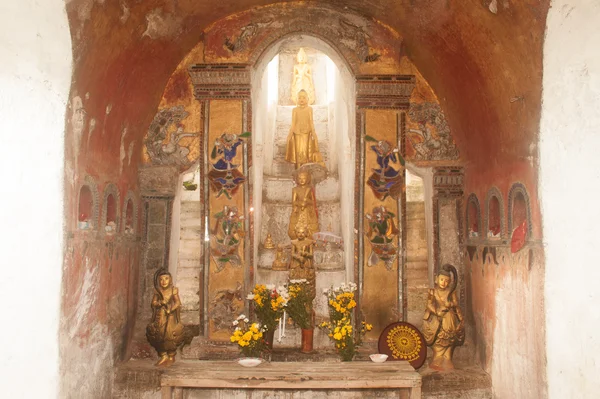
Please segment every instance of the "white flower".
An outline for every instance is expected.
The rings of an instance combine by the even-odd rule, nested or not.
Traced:
[[[245,323],[248,323],[249,321],[248,317],[247,319],[246,317],[244,320]]]
[[[238,316],[237,320],[247,319],[246,318],[248,317],[243,314],[239,315],[241,316]]]
[[[254,294],[248,294],[247,296],[247,300],[253,300],[255,296]]]
[[[265,288],[269,290],[273,290],[275,289],[275,285],[273,284],[266,284]]]
[[[233,325],[236,326],[240,323],[238,322],[240,321],[236,320],[234,322],[233,320]]]

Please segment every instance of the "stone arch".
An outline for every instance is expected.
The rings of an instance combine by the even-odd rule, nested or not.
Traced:
[[[509,192],[508,199],[508,233],[511,238],[514,230],[516,228],[513,214],[516,196],[520,193],[523,197],[525,202],[525,206],[527,227],[527,232],[526,239],[528,240],[532,238],[532,221],[530,199],[525,185],[520,182],[515,182],[512,186]]]
[[[120,196],[119,191],[117,187],[114,183],[108,183],[104,189],[103,198],[103,204],[101,226],[99,226],[104,234],[108,221],[107,222],[108,212],[108,198],[112,194],[115,202],[115,221],[116,227],[113,233],[119,232],[120,224]]]
[[[477,197],[474,193],[471,193],[467,199],[466,204],[465,218],[466,236],[467,240],[470,241],[474,239],[480,239],[482,236],[482,229],[481,210],[480,203]],[[469,228],[474,225],[476,226],[476,230]],[[474,209],[474,215],[472,213],[471,209]],[[471,234],[477,232],[477,235]],[[472,220],[474,216],[476,220]]]
[[[490,203],[493,198],[497,199],[499,204],[499,208],[500,232],[500,238],[505,239],[506,237],[505,214],[504,203],[503,199],[502,194],[498,188],[494,186],[489,189],[486,196],[485,205],[484,228],[484,232],[487,238],[490,226]]]

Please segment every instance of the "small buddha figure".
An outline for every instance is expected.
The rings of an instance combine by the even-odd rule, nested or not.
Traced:
[[[265,249],[274,249],[275,247],[274,242],[273,244],[272,238],[270,233],[268,233],[264,243],[263,245]]]
[[[298,103],[298,94],[302,89],[307,93],[308,99],[308,104],[314,104],[315,100],[315,92],[314,88],[311,68],[307,63],[307,57],[303,48],[300,49],[297,55],[297,63],[294,67],[291,91],[291,98],[295,105]]]
[[[146,329],[146,335],[149,342],[156,350],[160,358],[156,364],[158,366],[169,366],[174,363],[177,349],[183,344],[184,336],[183,332],[184,327],[180,319],[180,312],[181,302],[178,293],[178,289],[173,286],[171,274],[165,269],[159,269],[154,276],[154,281],[155,293],[152,300],[151,305],[153,311],[152,318]]]
[[[309,292],[309,296],[313,301],[316,296],[316,275],[313,260],[313,250],[315,241],[307,237],[308,230],[306,225],[303,223],[299,223],[295,228],[296,239],[291,240],[292,245],[289,280],[305,279],[310,287]]]
[[[283,245],[279,244],[277,246],[276,258],[273,263],[272,266],[272,270],[277,271],[283,271],[287,270],[288,266],[287,255],[286,257],[285,251]]]
[[[435,288],[429,290],[428,302],[423,319],[422,331],[428,346],[432,347],[433,357],[429,367],[436,370],[454,370],[452,359],[454,348],[462,344],[465,338],[464,319],[458,303],[456,291],[458,274],[454,266],[447,264],[438,273],[435,280]]]
[[[313,187],[311,183],[311,176],[309,172],[305,171],[298,171],[296,178],[296,186],[292,191],[292,210],[288,232],[289,238],[296,239],[296,234],[295,230],[298,223],[303,220],[306,225],[307,229],[306,235],[312,237],[313,234],[318,232],[318,219],[315,196]]]
[[[286,161],[293,163],[296,169],[307,163],[316,163],[324,166],[322,156],[319,151],[316,133],[314,128],[312,108],[308,104],[308,96],[306,90],[301,90],[298,94],[298,105],[292,111],[292,121],[286,144],[286,153],[285,157]]]

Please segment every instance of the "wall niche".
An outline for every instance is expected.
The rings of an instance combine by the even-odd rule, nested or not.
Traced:
[[[119,207],[120,201],[118,189],[114,184],[110,183],[106,187],[104,191],[103,201],[102,228],[105,233],[111,235],[117,233],[119,226]]]
[[[514,183],[510,190],[508,201],[508,224],[509,232],[513,241],[517,236],[521,237],[524,241],[531,239],[531,231],[532,227],[531,218],[531,210],[529,197],[525,186],[521,183]]]
[[[90,176],[86,176],[85,181],[81,186],[78,193],[77,224],[77,230],[89,230],[93,229],[97,226],[98,214],[98,192],[97,187],[94,181]]]
[[[487,238],[493,240],[505,238],[504,217],[504,211],[502,195],[497,188],[493,187],[488,192],[486,202],[486,208],[487,212],[486,217],[486,225],[485,229]]]
[[[124,201],[124,209],[122,218],[123,222],[123,232],[125,236],[134,236],[136,232],[138,216],[138,209],[133,192],[128,191]]]
[[[469,195],[467,200],[466,215],[467,240],[475,240],[481,238],[481,213],[479,201],[475,194],[473,193]]]

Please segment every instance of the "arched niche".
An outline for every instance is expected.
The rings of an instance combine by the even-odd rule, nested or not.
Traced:
[[[509,234],[512,236],[517,228],[521,227],[525,227],[525,240],[531,239],[531,233],[532,229],[530,199],[526,187],[521,183],[518,182],[513,184],[509,192],[508,201],[508,226]]]
[[[481,212],[480,205],[479,201],[476,195],[473,193],[469,195],[467,200],[466,213],[466,226],[467,240],[476,240],[481,238],[482,234]]]
[[[123,222],[123,231],[124,235],[129,236],[134,236],[136,232],[138,225],[138,205],[135,196],[131,190],[129,190],[126,195],[123,204],[122,220]]]
[[[91,176],[86,176],[78,191],[77,212],[77,228],[80,230],[87,230],[97,228],[98,224],[98,218],[99,198],[97,185]]]
[[[120,197],[119,192],[115,184],[110,183],[104,188],[103,203],[103,207],[101,228],[104,233],[109,234],[114,234],[119,231],[120,213]]]
[[[499,189],[495,187],[493,187],[488,191],[486,199],[485,234],[488,239],[499,239],[506,238],[504,206],[502,195]]]

